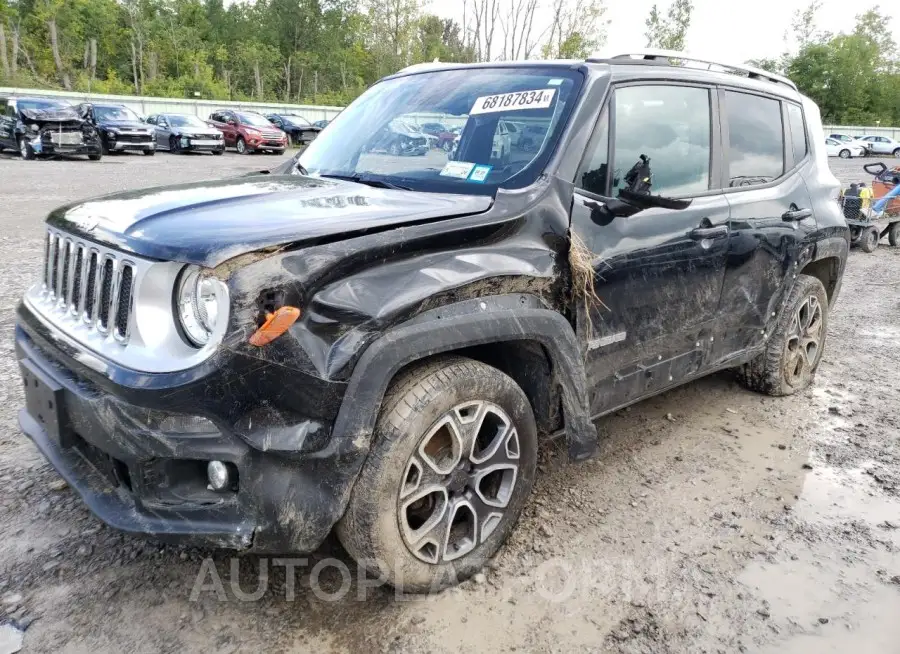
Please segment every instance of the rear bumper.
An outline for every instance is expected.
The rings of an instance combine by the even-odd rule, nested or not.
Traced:
[[[19,427],[99,518],[113,528],[166,541],[261,552],[302,553],[316,550],[343,512],[359,466],[329,448],[327,441],[308,451],[317,434],[303,432],[311,423],[327,435],[331,427],[309,420],[287,423],[288,414],[270,410],[254,416],[253,421],[270,419],[271,423],[246,435],[235,432],[241,429],[210,402],[214,390],[233,385],[242,396],[247,391],[236,379],[244,374],[241,360],[232,360],[233,373],[215,372],[198,383],[172,388],[156,388],[149,382],[126,389],[105,378],[101,384],[78,369],[80,365],[33,327],[26,309],[20,308],[15,350],[26,387],[27,407],[19,411]],[[229,462],[237,472],[237,487],[223,493],[215,493],[207,487],[206,464],[213,460]],[[209,421],[202,433],[176,432],[180,427],[165,424],[167,418],[183,419],[188,411]],[[35,378],[54,395],[58,421],[41,414],[41,395],[32,390]],[[262,396],[218,398],[233,406],[247,399],[258,408],[264,403]],[[273,380],[282,387],[304,382],[301,375],[285,370],[289,378]]]

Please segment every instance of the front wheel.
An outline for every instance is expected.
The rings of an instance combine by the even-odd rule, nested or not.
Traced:
[[[738,374],[744,384],[752,390],[776,396],[784,396],[793,394],[808,387],[813,381],[823,353],[827,331],[828,299],[825,289],[820,280],[811,276],[802,274],[797,277],[796,282],[788,297],[781,314],[768,336],[765,351],[739,369]]]
[[[217,149],[219,150],[214,150],[213,153],[215,155],[223,155],[224,153],[224,149]]]
[[[146,149],[148,150],[144,150],[143,153],[146,156],[154,156],[155,154],[155,149]]]
[[[179,154],[181,151],[180,146],[180,142],[178,138],[172,135],[169,139],[169,149],[170,153],[175,154]]]
[[[839,153],[839,157],[843,159],[847,159],[851,157],[851,152],[847,149],[842,149]]]
[[[438,359],[405,372],[395,379],[384,398],[369,454],[354,487],[345,515],[338,522],[336,532],[347,551],[362,565],[397,588],[412,592],[433,592],[460,582],[476,573],[509,537],[534,483],[537,452],[536,424],[529,402],[521,388],[503,372],[474,360],[453,357]]]
[[[237,153],[242,155],[249,154],[250,150],[247,147],[245,140],[241,137],[238,137],[236,144],[236,149]]]
[[[102,158],[102,153],[98,153],[94,154],[89,154],[88,156],[89,160],[94,161],[100,161]]]

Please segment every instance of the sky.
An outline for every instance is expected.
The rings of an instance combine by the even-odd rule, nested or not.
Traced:
[[[790,26],[795,9],[808,7],[808,0],[693,0],[694,9],[687,39],[687,52],[699,56],[711,56],[723,61],[739,63],[751,59],[779,56],[785,49],[784,33]],[[609,24],[607,43],[600,53],[610,55],[627,53],[644,48],[646,41],[644,36],[646,19],[654,0],[605,0]],[[856,16],[879,3],[875,2],[840,0],[823,0],[823,5],[817,16],[817,25],[822,30],[835,33],[852,31]],[[443,17],[451,17],[461,22],[462,14],[462,0],[432,0],[428,10]],[[888,0],[880,3],[881,12],[892,17],[891,27],[894,35],[900,33],[900,0]],[[663,13],[669,4],[669,0],[655,0]],[[543,0],[541,5],[550,6],[551,0]],[[543,24],[549,20],[545,11]]]

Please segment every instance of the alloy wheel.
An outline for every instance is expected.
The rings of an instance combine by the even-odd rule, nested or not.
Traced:
[[[405,544],[412,554],[426,563],[438,564],[458,559],[473,551],[490,536],[502,520],[514,492],[519,474],[519,437],[512,419],[498,406],[488,402],[468,402],[453,407],[434,423],[408,460],[398,494],[398,515],[400,531]]]
[[[812,372],[817,361],[822,341],[824,324],[822,307],[817,297],[810,295],[799,306],[793,316],[785,347],[784,365],[783,369],[785,381],[791,386],[799,386]]]

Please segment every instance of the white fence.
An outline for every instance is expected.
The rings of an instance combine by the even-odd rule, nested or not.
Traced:
[[[188,99],[118,95],[96,94],[48,90],[40,90],[9,87],[0,87],[0,97],[12,96],[49,97],[65,100],[74,103],[86,102],[109,103],[125,105],[140,115],[146,116],[158,113],[192,113],[203,119],[207,119],[212,111],[225,108],[270,113],[292,111],[300,114],[312,122],[324,119],[331,120],[341,111],[340,107],[303,105],[212,100],[204,99]]]
[[[845,126],[831,125],[825,125],[824,129],[826,136],[832,134],[841,134],[851,136],[873,135],[889,137],[895,140],[900,140],[900,127]]]

